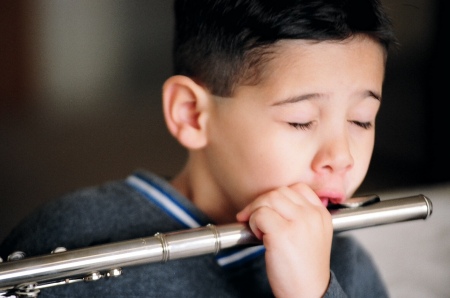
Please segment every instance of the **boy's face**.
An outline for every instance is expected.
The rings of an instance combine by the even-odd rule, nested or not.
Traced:
[[[356,38],[343,42],[326,42],[314,43],[302,41],[283,41],[276,49],[276,57],[268,62],[261,82],[254,86],[239,86],[232,98],[213,98],[207,127],[208,143],[204,151],[211,181],[222,195],[239,211],[258,195],[277,187],[291,185],[298,182],[307,183],[325,203],[331,201],[337,202],[352,196],[366,175],[374,145],[375,118],[379,109],[384,74],[385,56],[382,47],[368,38]]]

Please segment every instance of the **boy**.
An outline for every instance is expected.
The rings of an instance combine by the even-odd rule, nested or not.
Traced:
[[[71,249],[151,235],[157,232],[167,232],[214,223],[248,222],[251,229],[264,245],[247,249],[224,251],[216,257],[211,255],[129,268],[117,279],[55,287],[42,290],[44,297],[96,296],[196,297],[384,297],[388,294],[369,256],[352,238],[333,236],[331,217],[325,206],[340,203],[353,195],[366,175],[374,144],[374,123],[380,104],[388,47],[394,40],[389,21],[377,0],[260,1],[202,0],[176,0],[175,5],[176,27],[174,49],[175,74],[163,85],[163,111],[169,131],[189,152],[186,166],[169,182],[149,172],[138,172],[127,179],[72,193],[47,205],[28,218],[12,232],[1,247],[2,258],[15,250],[25,251],[28,256],[44,254],[59,246]],[[233,253],[236,258],[223,258]]]

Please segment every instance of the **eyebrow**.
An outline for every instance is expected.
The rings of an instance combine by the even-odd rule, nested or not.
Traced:
[[[278,101],[272,104],[272,106],[278,106],[282,105],[295,103],[306,100],[318,98],[322,98],[326,95],[319,93],[309,93],[311,94],[307,94],[296,96],[290,97],[286,99]],[[364,92],[363,93],[363,98],[370,97],[375,99],[381,102],[381,95],[374,91],[368,90]]]
[[[272,104],[272,106],[277,106],[294,103],[315,98],[319,98],[324,96],[323,94],[317,93],[311,93],[309,94],[300,95],[298,96],[290,97],[286,99],[278,101]]]
[[[372,97],[380,101],[381,103],[382,98],[381,94],[378,93],[374,91],[369,90],[365,93],[367,93],[367,97]]]

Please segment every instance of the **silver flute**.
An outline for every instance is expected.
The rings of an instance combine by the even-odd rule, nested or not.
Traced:
[[[161,262],[213,253],[217,254],[220,250],[237,246],[263,244],[254,235],[246,224],[237,223],[222,225],[213,225],[167,233],[157,233],[153,236],[78,249],[68,251],[62,247],[57,248],[51,253],[41,256],[26,258],[23,252],[13,252],[6,262],[0,263],[0,298],[13,294],[19,297],[37,297],[41,289],[49,287],[67,284],[82,281],[93,281],[102,278],[120,276],[124,267],[157,262]],[[376,195],[349,199],[342,205],[330,206],[334,233],[350,230],[418,219],[427,219],[432,213],[432,203],[430,199],[421,194],[413,196],[387,200],[382,200]]]

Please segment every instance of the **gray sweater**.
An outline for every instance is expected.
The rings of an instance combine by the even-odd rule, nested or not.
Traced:
[[[25,252],[27,257],[48,254],[57,247],[63,246],[69,250],[73,249],[143,237],[152,236],[157,232],[171,232],[205,225],[212,222],[188,200],[177,192],[167,181],[151,173],[140,171],[122,181],[115,181],[96,187],[82,189],[47,203],[20,223],[4,241],[0,247],[0,255],[5,261],[9,253],[18,250]],[[170,261],[166,263],[156,263],[125,267],[121,276],[92,282],[85,282],[42,289],[39,297],[223,297],[273,297],[266,273],[264,258],[264,246],[250,248],[233,248],[222,251],[216,256],[211,254]],[[355,240],[344,234],[334,235],[331,258],[331,280],[325,297],[389,297],[377,270],[368,254]]]

